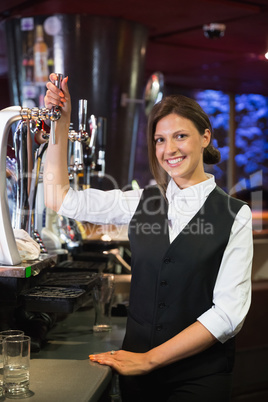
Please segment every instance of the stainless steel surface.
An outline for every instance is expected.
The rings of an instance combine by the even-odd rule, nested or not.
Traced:
[[[30,261],[22,262],[16,265],[0,265],[0,277],[7,277],[24,278],[37,275],[45,268],[51,267],[55,265],[57,261],[57,256],[53,255],[42,255],[39,260],[34,260]]]
[[[17,181],[16,208],[12,217],[12,224],[13,228],[18,229],[23,229],[29,233],[29,205],[28,201],[29,181],[30,180],[28,172],[30,171],[28,165],[29,159],[29,155],[31,161],[32,152],[30,126],[27,121],[20,121],[14,133],[13,138],[13,142],[15,153],[15,158],[17,162]]]

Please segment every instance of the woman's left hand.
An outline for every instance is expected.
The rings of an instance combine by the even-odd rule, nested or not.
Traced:
[[[89,355],[90,360],[98,363],[103,365],[107,365],[116,370],[119,374],[126,375],[140,375],[147,374],[150,370],[150,366],[148,358],[146,353],[135,353],[129,352],[122,350],[118,350],[120,351],[115,351],[103,353],[95,355]]]

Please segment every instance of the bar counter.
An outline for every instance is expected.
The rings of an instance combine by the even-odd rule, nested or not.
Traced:
[[[28,399],[17,399],[18,401],[41,402],[86,402],[90,401],[95,402],[99,401],[102,395],[110,385],[112,378],[112,370],[106,366],[101,366],[89,360],[88,355],[93,353],[120,349],[125,331],[126,317],[112,317],[113,328],[111,332],[97,333],[93,333],[92,329],[94,316],[94,310],[91,304],[67,316],[57,323],[55,327],[50,330],[47,336],[47,342],[39,353],[31,353],[30,372],[30,390],[32,394]]]

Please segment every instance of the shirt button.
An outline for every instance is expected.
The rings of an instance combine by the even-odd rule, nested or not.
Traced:
[[[158,305],[159,308],[162,309],[167,305],[163,302],[160,302]]]
[[[156,329],[157,331],[161,331],[163,327],[160,323],[159,325],[156,326]]]
[[[163,280],[160,282],[160,286],[163,287],[167,286],[167,281]]]
[[[171,258],[168,257],[164,259],[164,263],[167,264],[169,264],[171,262]]]

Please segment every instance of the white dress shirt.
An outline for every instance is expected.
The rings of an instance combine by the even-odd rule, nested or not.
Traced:
[[[252,227],[252,218],[250,208],[244,204],[236,215],[231,231],[229,241],[224,253],[213,293],[213,306],[196,319],[203,325],[222,343],[237,334],[242,326],[251,302],[251,271],[253,252]],[[88,189],[81,191],[75,191],[70,188],[58,213],[73,219],[99,224],[127,225],[136,211],[143,189],[125,191],[117,190],[105,191],[94,189]],[[216,186],[214,176],[207,174],[208,180],[181,190],[171,178],[168,185],[166,195],[169,205],[168,210],[169,232],[170,242],[172,242],[201,208],[208,196]]]

